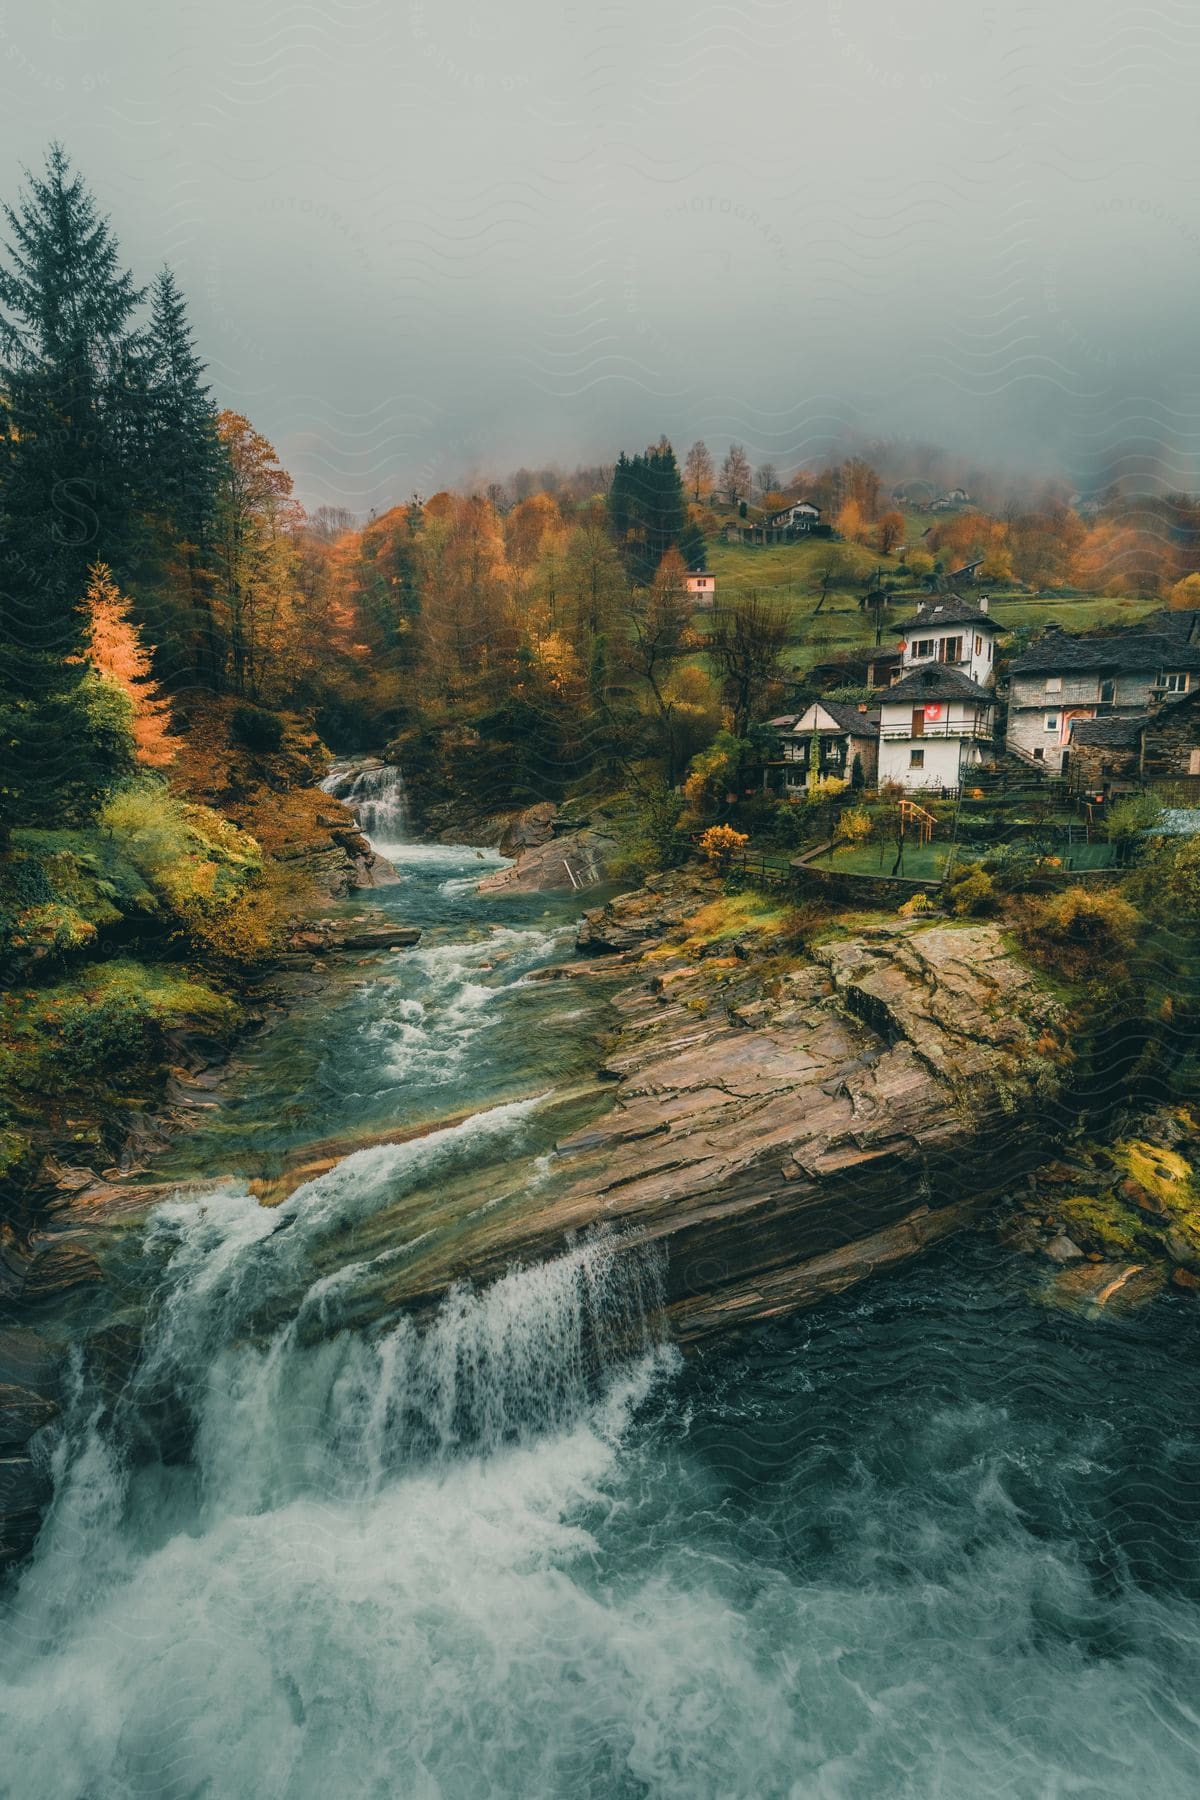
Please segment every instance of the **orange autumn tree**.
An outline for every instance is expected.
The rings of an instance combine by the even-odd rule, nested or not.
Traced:
[[[89,616],[90,645],[87,659],[99,674],[122,690],[133,706],[132,729],[136,761],[145,768],[160,769],[171,765],[181,745],[169,730],[169,707],[151,673],[151,661],[136,625],[129,618],[129,600],[122,595],[107,564],[98,562],[92,566],[84,602]]]

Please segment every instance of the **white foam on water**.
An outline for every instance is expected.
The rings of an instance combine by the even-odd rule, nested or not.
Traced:
[[[377,849],[382,849],[384,843],[399,845],[405,841],[407,824],[407,802],[402,772],[394,765],[372,764],[364,766],[351,764],[334,766],[320,784],[323,789],[350,809],[363,832]]]
[[[423,1334],[406,1319],[374,1338],[348,1334],[304,1348],[291,1322],[261,1346],[228,1340],[235,1267],[262,1241],[232,1196],[221,1196],[172,1258],[145,1365],[133,1385],[157,1390],[165,1367],[175,1369],[196,1423],[192,1469],[177,1480],[129,1467],[97,1407],[74,1410],[53,1509],[9,1615],[0,1658],[0,1707],[7,1771],[19,1770],[21,1797],[169,1795],[485,1794],[562,1792],[554,1767],[562,1734],[603,1717],[581,1676],[597,1653],[620,1675],[625,1705],[638,1705],[644,1678],[613,1645],[610,1616],[582,1582],[597,1551],[589,1516],[612,1505],[606,1489],[635,1410],[676,1361],[652,1344],[660,1290],[655,1262],[600,1238],[545,1266],[514,1272],[483,1293],[454,1292]],[[665,1664],[633,1611],[627,1619],[648,1663]]]
[[[396,1083],[412,1078],[423,1085],[449,1082],[461,1071],[479,1034],[499,1022],[495,1001],[527,971],[554,954],[567,935],[566,928],[499,927],[485,937],[424,945],[409,952],[383,995],[375,986],[364,991],[364,1006],[369,1016],[362,1029],[368,1041],[379,1046],[382,1073]]]

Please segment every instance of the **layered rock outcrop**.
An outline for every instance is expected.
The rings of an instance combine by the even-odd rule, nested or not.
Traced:
[[[626,957],[629,982],[612,1000],[621,1028],[600,1072],[615,1084],[611,1109],[595,1126],[557,1145],[560,1180],[507,1221],[486,1219],[457,1249],[458,1267],[485,1282],[515,1261],[542,1260],[588,1230],[608,1226],[632,1245],[653,1243],[665,1250],[667,1308],[672,1331],[684,1343],[807,1304],[917,1250],[953,1229],[1043,1156],[1058,1087],[1061,1034],[1058,1005],[1007,949],[995,925],[885,925],[779,956],[744,932],[697,944],[685,920],[699,897],[666,885],[658,894],[633,896],[585,919],[580,946]],[[442,1284],[427,1263],[425,1292],[397,1295],[410,1302],[434,1299]]]

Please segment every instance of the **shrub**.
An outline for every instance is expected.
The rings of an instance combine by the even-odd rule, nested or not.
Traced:
[[[1104,822],[1105,836],[1114,846],[1116,863],[1122,868],[1134,860],[1136,851],[1145,845],[1145,835],[1161,822],[1162,808],[1154,794],[1142,792],[1115,802],[1110,807]]]
[[[726,825],[715,825],[708,828],[699,839],[699,849],[709,862],[719,867],[726,867],[733,855],[744,850],[749,841],[748,835]]]
[[[934,910],[934,906],[929,896],[923,891],[918,891],[900,905],[898,909],[899,915],[906,918],[911,918]]]
[[[234,1003],[197,981],[130,961],[114,960],[52,988],[40,989],[24,1001],[8,1000],[5,1023],[10,1055],[5,1073],[10,1087],[37,1094],[55,1094],[99,1079],[107,1083],[157,1059],[163,1031],[190,1024],[217,1031],[227,1030],[237,1018]]]
[[[976,916],[993,910],[996,904],[996,882],[980,864],[967,863],[959,866],[952,873],[947,884],[947,895],[955,916]]]
[[[683,807],[681,796],[664,782],[648,790],[621,829],[622,849],[621,864],[634,872],[655,872],[678,866],[688,855],[690,846],[679,825]]]
[[[1131,878],[1135,896],[1151,916],[1173,926],[1200,927],[1200,835],[1168,840],[1157,847],[1147,864]]]
[[[837,841],[853,845],[865,844],[872,836],[874,831],[874,821],[866,808],[861,806],[844,810],[838,819],[834,834]]]
[[[739,784],[739,772],[749,749],[746,742],[726,730],[720,730],[710,745],[693,757],[684,786],[684,793],[690,810],[699,817],[709,807],[723,802],[730,791],[736,792]]]
[[[261,853],[255,840],[209,809],[177,801],[163,782],[148,778],[126,785],[107,804],[100,819],[146,884],[160,913],[200,954],[251,966],[272,953],[283,921],[283,901],[265,875]]]
[[[239,704],[233,710],[230,720],[230,734],[235,741],[254,752],[268,754],[279,751],[282,747],[284,732],[283,723],[277,715],[263,708],[247,704]]]
[[[1136,944],[1141,915],[1130,902],[1111,889],[1089,889],[1076,885],[1043,901],[1026,901],[1019,927],[1025,948],[1052,971],[1070,980],[1123,980],[1127,972],[1126,960]]]

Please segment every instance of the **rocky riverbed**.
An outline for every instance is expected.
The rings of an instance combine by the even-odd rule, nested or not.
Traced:
[[[589,957],[583,978],[611,980],[617,1031],[599,1071],[612,1086],[611,1107],[596,1125],[556,1144],[557,1183],[515,1215],[483,1220],[445,1268],[434,1252],[393,1290],[401,1303],[429,1303],[464,1269],[484,1282],[511,1265],[555,1255],[579,1235],[606,1228],[631,1245],[655,1244],[665,1251],[667,1308],[673,1333],[683,1342],[792,1309],[835,1291],[945,1235],[1032,1169],[1047,1152],[1065,1048],[1060,1005],[1006,948],[996,926],[897,922],[785,946],[771,908],[725,901],[711,881],[670,877],[585,915],[577,944]],[[541,971],[543,979],[573,979],[578,963]]]

